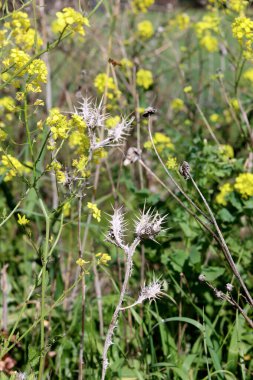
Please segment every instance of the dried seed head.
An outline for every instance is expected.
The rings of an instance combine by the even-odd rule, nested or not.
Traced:
[[[233,288],[233,285],[231,283],[227,283],[226,286],[226,288],[228,292],[232,292]]]
[[[161,232],[162,228],[162,224],[166,216],[161,217],[156,211],[155,215],[150,209],[146,212],[145,213],[145,208],[141,213],[139,217],[137,219],[135,223],[135,230],[136,236],[140,238],[141,240],[146,239],[150,239],[154,240],[155,236],[159,234]]]
[[[137,303],[141,303],[145,301],[147,299],[151,302],[156,299],[157,299],[163,294],[162,291],[162,284],[159,280],[155,279],[154,278],[153,282],[148,285],[149,286],[144,286],[141,290],[141,292],[138,298]]]
[[[133,163],[137,161],[141,158],[141,154],[142,152],[141,150],[134,147],[130,147],[127,152],[126,157],[124,161],[124,165],[126,166]]]
[[[142,115],[144,118],[148,118],[148,117],[157,113],[157,109],[156,109],[152,107],[149,107],[145,109]]]
[[[188,162],[184,161],[181,165],[179,169],[180,174],[187,180],[190,178],[190,166]]]

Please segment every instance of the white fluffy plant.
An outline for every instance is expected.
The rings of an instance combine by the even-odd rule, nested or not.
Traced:
[[[131,244],[127,244],[125,241],[126,227],[126,223],[122,207],[114,209],[114,213],[110,218],[110,229],[106,236],[106,240],[115,245],[123,250],[126,257],[125,275],[118,303],[113,314],[107,333],[103,350],[102,363],[102,375],[101,380],[105,380],[106,371],[109,365],[108,357],[108,349],[113,343],[112,338],[113,340],[114,331],[117,326],[119,315],[122,311],[130,308],[142,303],[148,299],[150,302],[158,298],[162,295],[162,283],[158,280],[154,279],[153,282],[146,286],[143,286],[137,300],[131,306],[122,307],[122,306],[132,272],[133,266],[133,257],[136,249],[143,239],[148,239],[155,240],[155,238],[162,230],[162,225],[166,216],[161,217],[158,212],[151,211],[151,209],[145,211],[145,207],[135,222],[135,237]]]

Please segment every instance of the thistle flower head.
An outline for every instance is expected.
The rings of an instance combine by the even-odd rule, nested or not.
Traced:
[[[161,217],[158,212],[154,213],[150,208],[146,213],[145,208],[137,219],[135,223],[135,230],[136,236],[140,238],[141,240],[146,239],[150,239],[154,240],[155,236],[159,234],[161,232],[162,228],[162,224],[167,215]]]
[[[126,137],[127,136],[128,136],[130,131],[131,125],[134,119],[132,118],[129,120],[125,119],[127,118],[122,118],[122,120],[113,128],[108,131],[108,140],[114,143],[122,143]]]
[[[150,284],[146,286],[144,285],[141,290],[141,292],[137,301],[137,303],[141,303],[145,301],[147,299],[151,302],[159,298],[163,294],[162,289],[162,282],[157,279],[154,279]]]
[[[120,247],[124,246],[124,233],[126,230],[126,223],[124,219],[124,214],[122,208],[122,207],[114,209],[113,215],[111,216],[110,223],[110,229],[107,235],[106,234],[106,239],[112,243]]]
[[[108,116],[104,111],[104,109],[102,105],[102,99],[97,107],[96,103],[90,98],[83,98],[81,102],[80,103],[80,107],[78,107],[77,112],[83,119],[89,129],[93,129],[101,127],[105,124],[104,123]]]

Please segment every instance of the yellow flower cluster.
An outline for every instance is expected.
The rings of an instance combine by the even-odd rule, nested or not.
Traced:
[[[158,152],[160,153],[165,149],[169,149],[174,150],[174,145],[169,137],[163,134],[163,133],[158,132],[154,134],[153,139],[155,145]],[[152,142],[150,141],[148,141],[144,143],[144,147],[147,149],[151,149],[152,147]]]
[[[209,2],[211,6],[220,8],[225,11],[225,13],[229,14],[231,13],[230,11],[236,12],[239,13],[243,13],[248,5],[250,3],[246,0],[209,0]]]
[[[154,4],[154,0],[132,0],[131,4],[134,12],[136,13],[140,13],[141,12],[146,13],[149,7],[153,5]]]
[[[253,196],[253,174],[251,173],[242,173],[236,178],[234,187],[236,191],[240,193],[243,198],[246,198],[250,196]]]
[[[2,157],[0,169],[0,175],[4,175],[4,181],[6,182],[11,181],[14,177],[19,176],[21,176],[31,171],[30,170],[30,169],[21,164],[18,159],[14,157],[9,154],[5,154],[7,155],[2,155]]]
[[[10,22],[6,22],[4,25],[6,29],[11,31],[11,38],[14,38],[14,42],[22,49],[26,51],[32,49],[36,45],[37,47],[42,46],[43,42],[38,33],[32,27],[31,29],[31,24],[27,13],[19,11],[11,13],[11,18],[12,18]]]
[[[58,182],[64,184],[66,181],[66,175],[64,171],[62,169],[62,164],[56,160],[54,160],[47,168],[48,171],[53,170],[55,173],[56,178]]]
[[[72,8],[70,7],[66,7],[68,8],[64,8],[61,12],[56,12],[57,19],[53,21],[52,25],[52,29],[54,33],[58,34],[59,33],[70,32],[77,33],[83,36],[85,35],[85,31],[84,26],[89,26],[89,22],[87,18],[82,16],[82,14],[76,11]]]
[[[234,11],[239,13],[243,12],[246,8],[248,6],[249,2],[244,0],[229,0],[228,5],[229,9],[233,10]]]
[[[7,135],[5,131],[3,130],[4,126],[5,128],[6,122],[13,120],[13,113],[15,110],[15,104],[14,99],[9,96],[6,96],[0,99],[0,141],[4,141],[6,139]]]
[[[46,124],[49,126],[52,133],[53,140],[57,140],[58,138],[65,139],[68,137],[68,133],[70,128],[67,117],[66,116],[61,114],[59,109],[57,108],[52,108],[49,115],[46,120]]]
[[[141,69],[137,71],[136,80],[137,85],[144,88],[146,91],[153,83],[153,77],[152,72],[148,70]]]
[[[220,193],[216,196],[215,200],[217,203],[222,205],[225,206],[227,205],[227,201],[226,199],[229,194],[233,191],[233,188],[231,184],[230,183],[226,183],[221,186],[220,187]]]
[[[219,147],[219,151],[221,156],[226,159],[230,159],[234,158],[234,151],[232,146],[227,144],[225,145],[220,145]]]
[[[171,157],[173,156],[169,157],[166,163],[166,167],[170,170],[177,170],[178,166],[177,158],[175,157]]]
[[[9,41],[6,36],[7,30],[8,29],[2,29],[4,30],[0,30],[0,47],[2,50],[5,46],[9,45]]]
[[[110,117],[107,119],[106,119],[105,123],[106,127],[110,129],[111,128],[117,127],[116,126],[120,121],[121,120],[119,116],[114,116],[116,117]]]
[[[26,87],[26,91],[31,92],[41,92],[41,84],[47,82],[47,69],[45,63],[40,59],[36,59],[31,62],[31,64],[26,67],[22,70],[23,66],[25,66],[30,61],[30,56],[22,50],[16,48],[11,50],[9,56],[3,60],[3,64],[8,72],[2,74],[2,80],[7,81],[13,76],[20,77],[27,76]],[[21,82],[16,79],[13,83],[15,87],[21,87]]]
[[[98,208],[96,204],[89,202],[88,201],[87,206],[92,212],[92,216],[99,222],[101,221],[101,212]]]
[[[248,59],[252,59],[253,57],[253,51],[252,47],[253,39],[253,21],[249,18],[245,16],[240,16],[235,19],[232,25],[232,32],[234,37],[238,40],[242,47],[244,51],[243,53],[245,58]]]
[[[184,109],[184,104],[183,100],[179,98],[176,98],[172,100],[171,104],[171,108],[176,111],[180,111]]]
[[[195,30],[197,37],[200,41],[200,45],[204,47],[208,52],[214,52],[218,50],[218,42],[217,38],[212,34],[220,32],[219,31],[220,20],[216,13],[211,13],[203,16],[202,20],[196,23],[195,26]]]
[[[243,75],[243,78],[247,80],[248,80],[253,83],[253,68],[246,70]]]
[[[98,257],[98,262],[97,262],[100,266],[100,264],[107,265],[108,261],[111,261],[111,256],[106,253],[99,253],[95,255],[97,256],[95,257]]]
[[[173,19],[169,21],[169,26],[172,26],[177,28],[182,31],[186,30],[189,27],[190,23],[190,18],[188,14],[186,13],[180,13]]]
[[[200,45],[206,49],[210,53],[218,51],[218,42],[217,38],[211,35],[211,33],[206,33],[206,35],[201,38],[200,41]]]
[[[77,175],[81,175],[84,178],[89,177],[90,173],[86,168],[88,163],[88,157],[85,155],[81,155],[78,159],[74,159],[72,162],[72,165],[75,169],[76,167],[76,173]]]
[[[138,35],[141,39],[145,40],[149,39],[153,36],[154,32],[153,24],[148,20],[145,20],[137,24]]]
[[[118,89],[112,77],[110,77],[105,73],[101,73],[97,75],[94,81],[94,85],[100,94],[103,94],[107,89],[107,98],[111,100],[119,97],[121,93]]]
[[[70,130],[69,139],[68,143],[70,147],[70,148],[75,149],[76,154],[82,154],[87,153],[90,144],[89,139],[87,133],[87,128],[86,124],[80,115],[74,114],[73,114],[69,122]]]

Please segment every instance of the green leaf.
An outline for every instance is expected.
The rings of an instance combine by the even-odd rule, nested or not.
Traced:
[[[218,278],[219,277],[224,273],[225,269],[220,267],[209,267],[203,268],[202,266],[202,274],[204,274],[206,278],[206,280],[211,282]]]
[[[236,219],[235,218],[226,208],[221,208],[223,209],[219,210],[218,215],[221,220],[225,222],[232,222]]]
[[[178,272],[181,272],[185,262],[188,257],[187,253],[183,250],[177,250],[170,254],[170,256],[171,264],[174,270]]]

